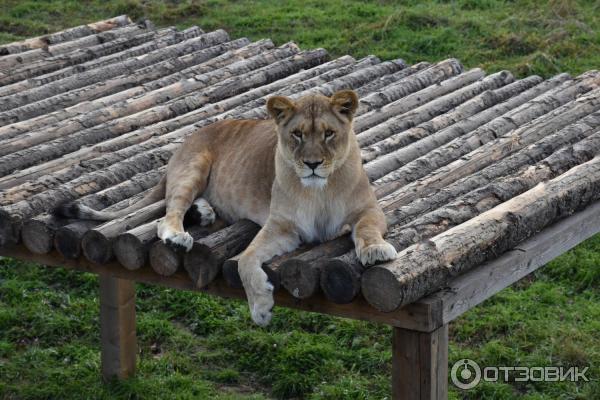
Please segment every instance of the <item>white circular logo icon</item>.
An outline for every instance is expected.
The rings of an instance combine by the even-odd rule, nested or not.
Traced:
[[[481,379],[481,370],[479,366],[475,361],[468,359],[461,359],[454,364],[451,370],[451,379],[453,384],[458,388],[466,390],[471,389],[478,385]]]

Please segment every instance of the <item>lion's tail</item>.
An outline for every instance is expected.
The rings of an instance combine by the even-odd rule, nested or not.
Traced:
[[[78,202],[71,202],[63,204],[54,209],[54,213],[57,215],[68,218],[81,219],[85,219],[101,221],[107,221],[125,216],[130,213],[138,210],[144,207],[154,203],[164,198],[166,189],[166,176],[163,176],[159,183],[153,188],[149,192],[144,198],[124,209],[112,212],[108,212],[95,210]]]

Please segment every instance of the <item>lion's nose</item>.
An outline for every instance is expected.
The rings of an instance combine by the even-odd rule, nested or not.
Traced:
[[[304,161],[305,166],[306,165],[313,170],[315,170],[318,166],[322,164],[323,160],[322,160],[314,162]]]

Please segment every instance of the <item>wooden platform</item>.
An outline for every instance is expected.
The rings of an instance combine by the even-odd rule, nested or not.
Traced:
[[[235,258],[260,228],[249,221],[201,227],[191,222],[187,227],[196,241],[192,252],[184,255],[166,247],[156,238],[156,224],[164,212],[164,200],[117,220],[101,223],[56,217],[51,211],[64,202],[77,201],[97,209],[118,210],[141,198],[161,177],[171,154],[188,135],[215,121],[226,118],[266,118],[265,99],[275,94],[297,97],[311,93],[329,94],[351,87],[362,99],[354,123],[365,167],[390,223],[388,238],[411,264],[388,263],[366,271],[357,261],[347,236],[283,256],[263,266],[276,286],[276,305],[393,325],[393,387],[394,399],[446,399],[448,322],[600,230],[600,73],[593,70],[574,78],[564,73],[546,80],[536,76],[517,79],[507,70],[488,75],[478,68],[466,70],[457,59],[409,65],[401,59],[382,61],[372,56],[359,60],[346,56],[331,60],[325,49],[303,50],[291,42],[277,47],[269,40],[232,39],[225,31],[206,32],[195,26],[180,32],[174,28],[157,29],[149,20],[134,24],[124,16],[0,47],[0,255],[99,274],[103,376],[127,377],[135,372],[135,281],[241,299]],[[403,291],[397,302],[380,301],[372,291],[393,295]]]

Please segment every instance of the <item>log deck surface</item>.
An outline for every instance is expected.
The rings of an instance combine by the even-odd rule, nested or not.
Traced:
[[[394,399],[443,399],[447,397],[448,324],[463,313],[538,268],[600,230],[600,75],[593,70],[574,78],[564,73],[547,80],[534,76],[516,80],[508,70],[489,75],[480,69],[467,70],[455,59],[409,66],[401,59],[383,62],[372,56],[357,61],[348,55],[330,61],[325,49],[301,50],[293,42],[277,47],[269,40],[231,39],[225,31],[157,29],[148,20],[135,25],[124,16],[0,47],[0,254],[45,265],[58,266],[99,274],[103,377],[127,378],[135,372],[135,281],[244,300],[237,272],[237,256],[260,228],[249,221],[203,227],[191,220],[187,226],[195,241],[191,253],[179,254],[156,240],[156,222],[164,212],[164,200],[108,223],[71,220],[52,215],[53,208],[66,201],[79,201],[96,209],[119,210],[140,199],[161,177],[171,154],[187,136],[219,118],[266,118],[265,101],[272,94],[296,97],[310,93],[329,95],[340,89],[354,88],[362,99],[354,124],[364,163],[390,225],[388,240],[401,252],[398,260],[368,269],[359,264],[347,236],[278,257],[263,266],[274,284],[276,305],[387,324],[394,327],[392,346],[392,390]]]

